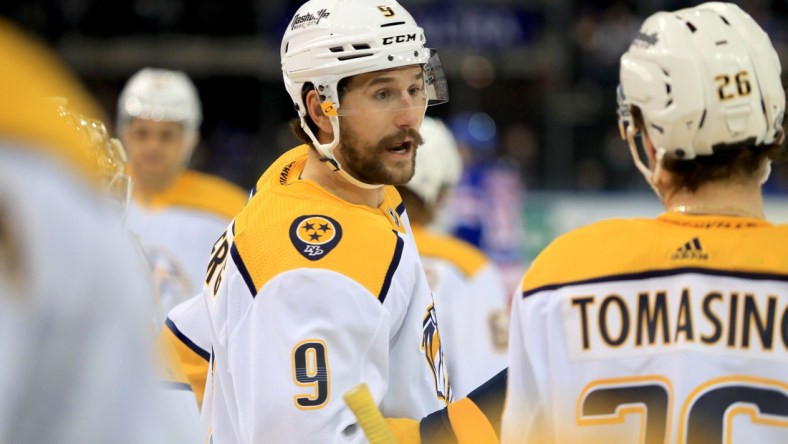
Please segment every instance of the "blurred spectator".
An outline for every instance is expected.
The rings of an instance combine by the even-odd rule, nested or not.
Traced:
[[[497,126],[491,117],[484,112],[454,115],[449,121],[449,126],[453,133],[463,157],[464,169],[459,183],[447,206],[447,210],[441,225],[460,238],[480,248],[500,267],[503,276],[505,288],[511,293],[516,286],[519,276],[524,269],[524,242],[522,210],[524,192],[517,165],[504,158],[498,158],[497,153],[499,139]]]

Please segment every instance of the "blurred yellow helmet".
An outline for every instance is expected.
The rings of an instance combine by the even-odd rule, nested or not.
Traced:
[[[96,182],[96,165],[88,151],[84,149],[84,137],[73,129],[54,109],[51,98],[55,96],[68,97],[69,108],[80,114],[90,116],[102,116],[100,109],[74,76],[66,69],[53,52],[6,19],[0,18],[0,68],[0,138],[14,142],[13,146],[38,152],[56,158],[80,172],[90,181]]]

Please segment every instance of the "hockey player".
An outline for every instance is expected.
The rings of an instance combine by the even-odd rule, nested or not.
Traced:
[[[423,32],[404,8],[392,0],[370,3],[363,0],[311,0],[300,7],[286,29],[281,48],[284,83],[299,115],[295,128],[306,144],[287,152],[263,174],[251,199],[215,244],[205,280],[204,296],[210,310],[212,359],[202,411],[204,432],[217,444],[264,442],[365,442],[364,435],[340,396],[358,383],[365,382],[386,415],[393,418],[419,418],[446,405],[452,399],[431,295],[400,197],[392,185],[402,185],[413,177],[416,148],[422,143],[418,131],[428,103],[447,101],[447,92],[438,57],[426,46]]]
[[[425,117],[420,130],[425,143],[417,152],[415,176],[406,184],[397,187],[407,210],[418,249],[435,302],[438,321],[454,394],[457,399],[463,397],[506,367],[506,342],[508,338],[508,309],[506,303],[511,290],[505,290],[497,267],[477,248],[452,236],[441,234],[430,226],[442,208],[444,200],[456,186],[462,171],[462,160],[451,132],[440,120]]]
[[[0,377],[0,443],[171,443],[192,442],[195,435],[182,412],[175,412],[158,387],[148,321],[154,298],[144,265],[118,220],[118,213],[106,209],[107,185],[117,185],[123,196],[123,170],[116,160],[118,146],[108,138],[102,123],[77,115],[98,115],[98,108],[49,52],[4,20],[0,20],[0,56],[10,62],[0,65],[0,171],[0,343],[4,356]],[[52,101],[51,96],[69,97],[69,116]]]
[[[130,174],[134,182],[133,197],[128,216],[128,226],[139,238],[153,267],[164,314],[179,303],[197,294],[201,289],[206,266],[206,258],[214,241],[244,204],[248,195],[239,187],[223,179],[187,169],[187,165],[199,140],[199,130],[202,119],[201,105],[197,90],[184,72],[152,68],[144,68],[133,75],[127,82],[119,96],[117,114],[117,131],[128,153]]]
[[[788,263],[788,226],[771,224],[765,219],[760,186],[769,175],[770,163],[785,156],[783,121],[786,97],[780,82],[781,63],[767,35],[751,17],[734,4],[712,2],[673,12],[657,12],[644,22],[627,52],[620,58],[619,121],[636,163],[667,209],[655,219],[611,220],[590,225],[560,237],[539,255],[526,275],[513,305],[510,344],[510,372],[503,427],[503,443],[580,443],[620,442],[675,443],[788,443]],[[648,159],[642,162],[639,147]]]

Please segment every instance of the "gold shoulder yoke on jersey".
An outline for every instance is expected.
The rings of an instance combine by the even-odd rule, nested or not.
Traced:
[[[450,262],[462,272],[466,277],[472,277],[476,275],[489,260],[479,249],[468,243],[457,238],[450,236],[431,232],[420,226],[413,225],[413,234],[418,248],[419,254],[423,257],[432,257],[441,259]]]
[[[230,220],[240,211],[247,199],[247,193],[240,187],[220,177],[191,170],[186,170],[169,189],[153,197],[148,202],[139,202],[144,206],[155,209],[176,206],[202,211]]]
[[[253,284],[252,291],[257,292],[272,278],[287,271],[306,268],[331,270],[346,276],[362,285],[378,298],[384,298],[400,259],[404,243],[382,210],[347,203],[329,193],[310,181],[295,181],[306,163],[306,152],[298,149],[287,153],[269,168],[258,183],[257,192],[236,218],[234,229],[235,248]],[[394,196],[387,192],[386,201],[390,204],[396,203]]]
[[[695,270],[715,274],[786,277],[788,268],[788,225],[774,225],[759,220],[724,216],[695,216],[670,214],[654,219],[617,219],[598,222],[570,232],[558,238],[540,253],[527,272],[522,285],[522,291],[529,294],[544,288],[557,287],[575,283],[622,279],[644,278],[654,275]]]

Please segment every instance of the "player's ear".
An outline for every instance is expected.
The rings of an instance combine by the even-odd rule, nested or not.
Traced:
[[[333,129],[329,117],[324,114],[320,102],[317,92],[313,89],[307,93],[305,100],[307,111],[313,122],[317,125],[321,132],[323,132],[329,135],[333,135]]]
[[[643,130],[641,138],[644,150],[648,160],[648,165],[653,169],[657,162],[657,156],[656,151],[650,138],[647,133]]]

